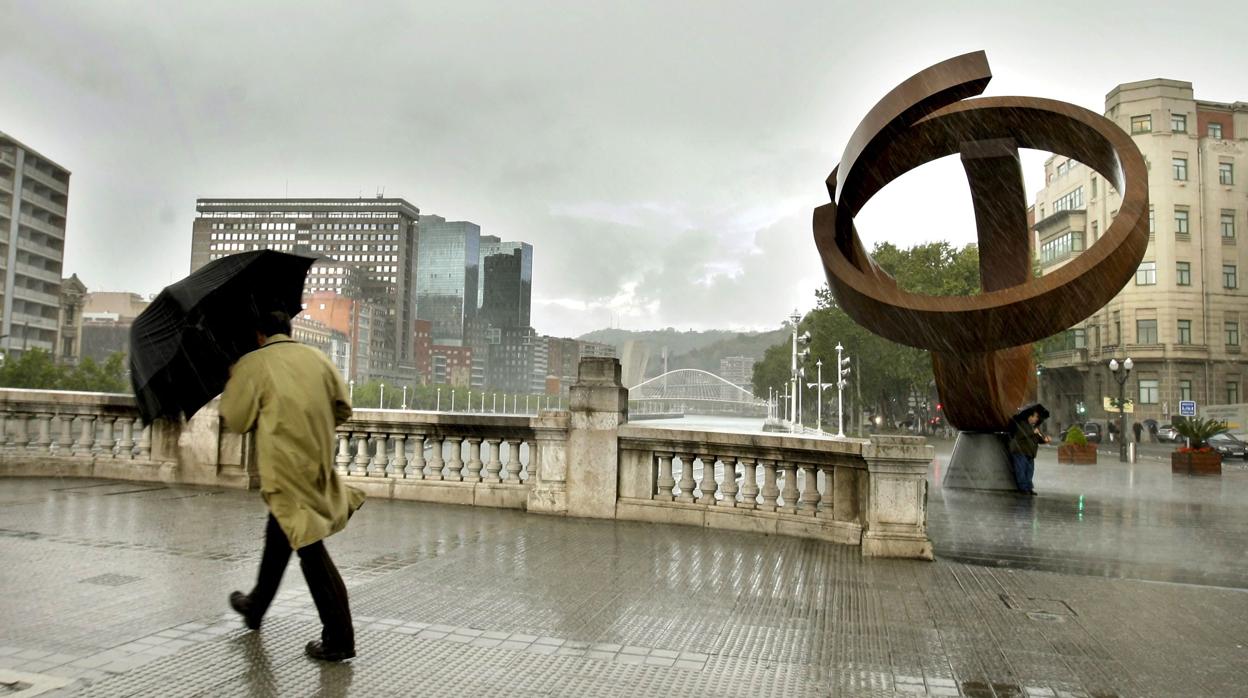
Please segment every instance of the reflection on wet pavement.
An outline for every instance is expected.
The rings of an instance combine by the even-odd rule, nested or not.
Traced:
[[[0,639],[0,676],[52,688],[50,695],[117,696],[430,696],[902,696],[1244,696],[1248,604],[1241,590],[1165,584],[939,561],[864,560],[856,547],[696,528],[553,518],[512,511],[380,501],[369,502],[328,546],[350,589],[360,657],[345,665],[323,665],[303,657],[302,646],[320,632],[317,617],[297,570],[290,570],[260,633],[247,632],[226,605],[226,594],[254,580],[265,516],[256,493],[87,480],[0,479],[0,560]],[[1039,481],[1047,492],[1026,505],[1006,496],[931,491],[937,530],[951,534],[940,546],[976,555],[975,540],[1072,565],[1056,542],[1068,541],[1087,560],[1123,539],[1131,551],[1148,538],[1134,529],[1168,526],[1155,504],[1108,504],[1096,497],[1121,488],[1108,474],[1100,489],[1087,485],[1082,518],[1059,488],[1058,471],[1041,466]],[[1204,496],[1174,490],[1158,499],[1198,516],[1226,542],[1238,517],[1222,522],[1231,477],[1221,483],[1193,484]],[[1231,560],[1221,558],[1211,572],[1233,574]],[[1200,556],[1172,545],[1186,566]],[[968,520],[948,523],[961,510]]]

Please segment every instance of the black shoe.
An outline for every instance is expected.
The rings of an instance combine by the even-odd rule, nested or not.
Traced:
[[[339,662],[356,657],[355,649],[337,650],[326,649],[321,641],[311,641],[305,647],[305,654],[311,658],[318,660],[329,662]]]
[[[1023,493],[1029,496],[1037,496],[1037,492],[1033,489],[1034,490],[1028,490]]]
[[[258,617],[253,616],[249,597],[239,591],[234,591],[229,596],[229,602],[232,609],[243,616],[246,626],[252,630],[259,630],[262,619]]]

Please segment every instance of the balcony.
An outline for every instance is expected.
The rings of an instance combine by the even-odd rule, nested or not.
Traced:
[[[56,260],[63,260],[64,255],[63,251],[44,244],[38,243],[23,237],[19,237],[18,248],[25,251]]]
[[[15,286],[13,292],[14,297],[22,300],[54,306],[59,308],[60,300],[57,295],[52,294],[21,287]],[[52,326],[55,327],[55,321]]]
[[[58,284],[61,283],[61,277],[59,273],[24,263],[18,262],[16,266],[16,272],[35,279]]]
[[[1075,368],[1086,368],[1089,357],[1089,352],[1087,348],[1074,348],[1054,350],[1041,354],[1041,362],[1046,369]]]
[[[27,214],[20,215],[20,223],[32,229],[54,237],[58,239],[63,239],[65,234],[64,229],[42,220],[34,216]]]
[[[28,165],[23,170],[23,177],[28,177],[35,181],[42,183],[55,190],[63,194],[67,194],[67,183],[59,181],[49,174]]]
[[[64,205],[58,203],[47,197],[36,194],[29,190],[24,190],[22,194],[22,200],[39,206],[57,215],[64,217],[66,214],[66,209]]]

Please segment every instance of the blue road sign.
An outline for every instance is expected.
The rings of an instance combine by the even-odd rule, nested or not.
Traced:
[[[1196,406],[1197,408],[1196,401],[1184,400],[1179,402],[1180,410],[1180,416],[1187,417],[1196,417]]]

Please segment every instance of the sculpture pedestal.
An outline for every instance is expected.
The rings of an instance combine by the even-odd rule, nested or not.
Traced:
[[[1013,476],[1007,444],[1008,434],[992,432],[960,432],[955,443],[954,449],[942,479],[942,488],[1016,491],[1017,487]]]

